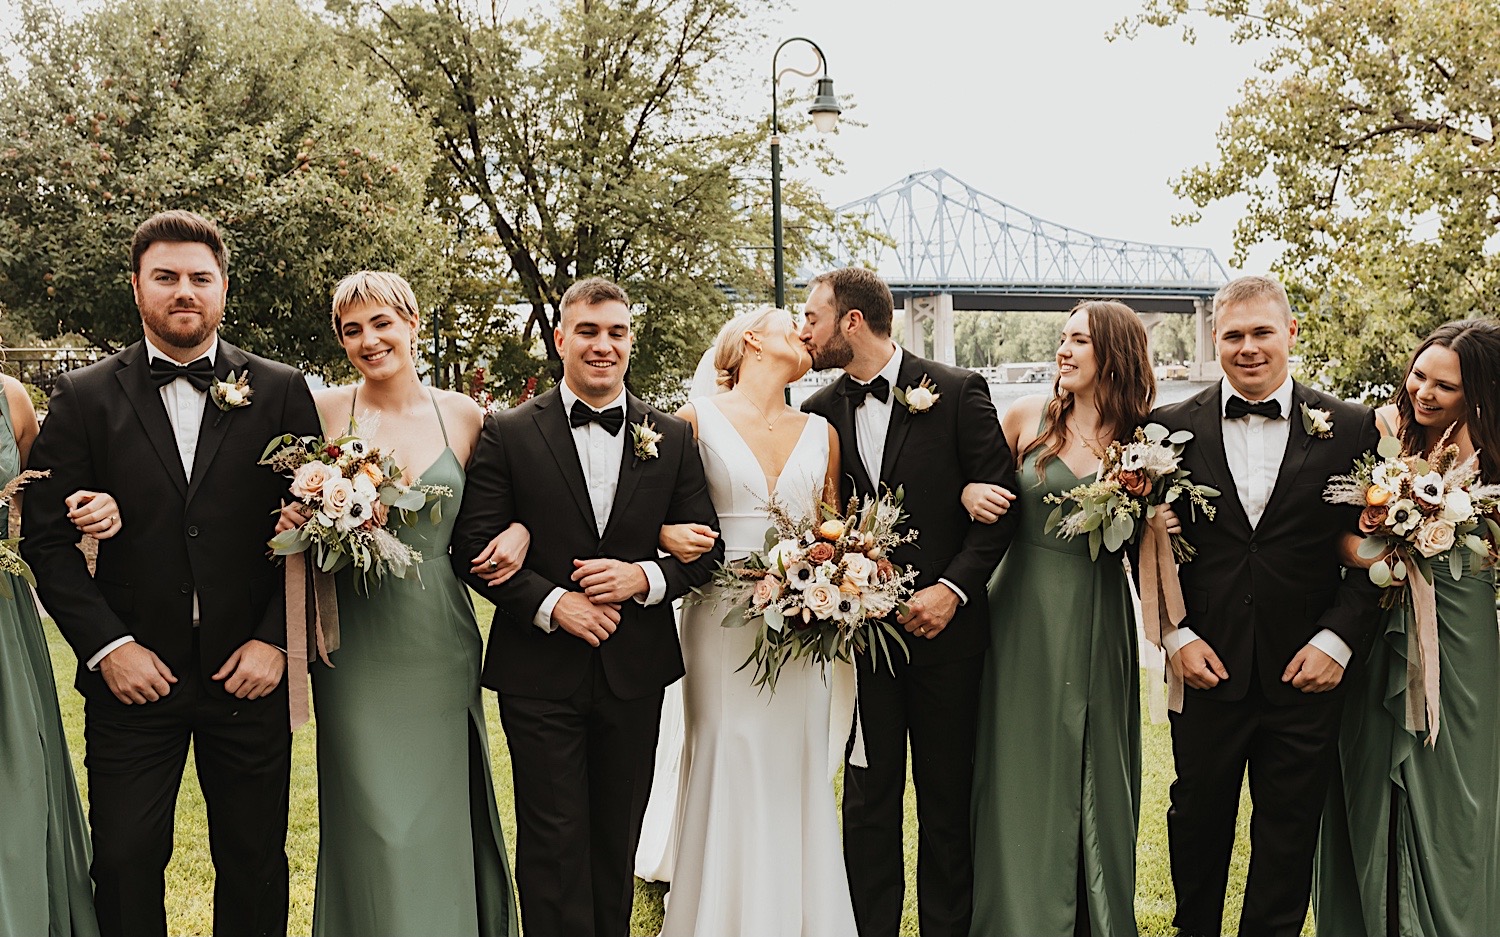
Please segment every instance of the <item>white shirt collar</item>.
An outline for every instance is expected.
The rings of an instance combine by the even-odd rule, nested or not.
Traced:
[[[1278,401],[1283,416],[1289,416],[1291,411],[1293,392],[1293,380],[1289,374],[1282,385],[1266,399]],[[1232,386],[1227,377],[1222,377],[1221,382],[1221,417],[1223,417],[1230,395],[1244,397]]]
[[[890,386],[894,387],[899,374],[902,361],[903,349],[898,345],[893,345],[893,351],[890,358],[876,377],[884,377]],[[874,377],[868,382],[858,381],[850,375],[850,379],[860,384],[873,383]]]
[[[567,411],[571,411],[574,402],[581,399],[571,388],[564,379],[559,385],[562,402]],[[626,391],[623,385],[617,397],[604,406],[595,409],[601,412],[616,406],[624,407],[626,400]],[[586,401],[585,406],[590,406]]]
[[[164,359],[176,363],[180,363],[156,346],[149,337],[142,335],[148,354],[148,360]],[[216,355],[219,342],[217,338],[205,354],[211,364],[216,364]]]

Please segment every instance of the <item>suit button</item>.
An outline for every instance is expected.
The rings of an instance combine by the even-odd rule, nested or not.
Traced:
[[[1251,595],[1247,594],[1244,595],[1242,600],[1244,604],[1248,605],[1252,604],[1253,599]]]
[[[186,532],[189,537],[197,537],[199,534],[199,529],[195,526],[189,526]],[[1254,548],[1252,545],[1252,551]]]
[[[181,594],[187,595],[191,594],[192,590],[191,585],[187,583],[180,584],[179,590]]]
[[[1252,542],[1249,546],[1249,552],[1254,553],[1258,552],[1258,544]],[[194,533],[192,529],[190,529],[190,533]]]

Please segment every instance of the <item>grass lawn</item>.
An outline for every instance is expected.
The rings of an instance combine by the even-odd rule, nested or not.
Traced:
[[[1173,934],[1170,923],[1173,905],[1169,873],[1165,823],[1167,790],[1173,776],[1169,735],[1165,724],[1144,726],[1142,806],[1137,862],[1136,913],[1142,935]],[[178,802],[174,857],[167,871],[168,922],[171,934],[207,935],[211,932],[213,870],[209,859],[203,799],[190,760]],[[318,840],[317,842],[315,723],[297,732],[294,744],[288,849],[291,871],[290,933],[310,933]],[[49,621],[48,635],[66,729],[80,786],[87,800],[86,776],[83,771],[83,700],[72,688],[74,656]],[[485,706],[500,815],[513,862],[514,822],[509,756],[500,727],[493,693],[485,692]],[[1238,920],[1248,855],[1247,836],[1248,809],[1242,809],[1225,914],[1226,926],[1233,928]],[[638,881],[632,932],[652,936],[660,929],[664,887]],[[907,786],[907,892],[902,934],[917,935],[915,886],[916,832],[914,795]],[[481,600],[477,604],[482,628],[487,634],[492,607]]]

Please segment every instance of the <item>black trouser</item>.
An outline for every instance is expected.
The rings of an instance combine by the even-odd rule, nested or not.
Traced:
[[[499,694],[499,709],[512,760],[517,826],[516,876],[523,927],[528,934],[568,937],[627,937],[634,894],[634,858],[652,781],[663,694],[661,690],[640,699],[620,700],[610,691],[597,653],[589,673],[571,696],[558,701]]]
[[[1242,783],[1248,766],[1253,812],[1250,825],[1251,855],[1239,933],[1251,937],[1299,934],[1307,914],[1314,856],[1322,811],[1337,755],[1337,737],[1344,694],[1325,695],[1302,705],[1269,704],[1253,672],[1245,699],[1231,703],[1197,697],[1187,699],[1183,712],[1170,715],[1177,780],[1172,784],[1168,826],[1172,874],[1177,903],[1174,924],[1185,934],[1221,934],[1222,917]]]
[[[197,672],[196,643],[193,665],[175,673],[178,683],[158,702],[126,706],[112,698],[87,702],[85,730],[96,910],[102,937],[148,937],[168,934],[164,906],[164,872],[172,853],[176,800],[191,740],[199,781],[207,806],[210,849],[215,871],[213,933],[218,937],[287,934],[288,864],[285,848],[288,810],[291,741],[285,681],[269,696],[250,702],[207,693]]]
[[[967,937],[972,914],[973,864],[971,845],[970,804],[982,654],[949,663],[913,666],[896,658],[894,677],[883,662],[876,667],[867,653],[859,661],[859,717],[869,768],[846,766],[843,804],[844,850],[857,926],[861,937],[894,937],[900,930],[905,885],[903,831],[907,747],[909,735],[919,824],[917,883],[920,930],[923,937]]]

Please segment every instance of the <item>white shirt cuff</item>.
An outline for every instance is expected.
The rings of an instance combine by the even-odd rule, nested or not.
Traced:
[[[966,593],[950,580],[945,578],[940,578],[938,582],[945,585],[953,591],[959,600],[960,606],[965,606],[968,602]]]
[[[648,581],[648,590],[644,597],[638,595],[633,598],[640,605],[649,607],[660,603],[666,596],[666,581],[658,563],[654,561],[643,561],[636,564],[643,570]]]
[[[1339,636],[1330,630],[1325,628],[1309,640],[1308,644],[1322,651],[1337,662],[1342,667],[1347,667],[1353,651]]]
[[[567,590],[560,588],[556,588],[543,600],[533,618],[533,624],[546,633],[552,633],[557,627],[552,620],[552,613],[557,603]]]
[[[87,669],[92,672],[97,670],[101,661],[114,650],[128,643],[134,643],[134,637],[128,635],[107,644],[86,662]]]
[[[1174,656],[1187,644],[1199,638],[1191,628],[1181,627],[1170,634],[1163,637],[1163,650],[1169,659]]]

